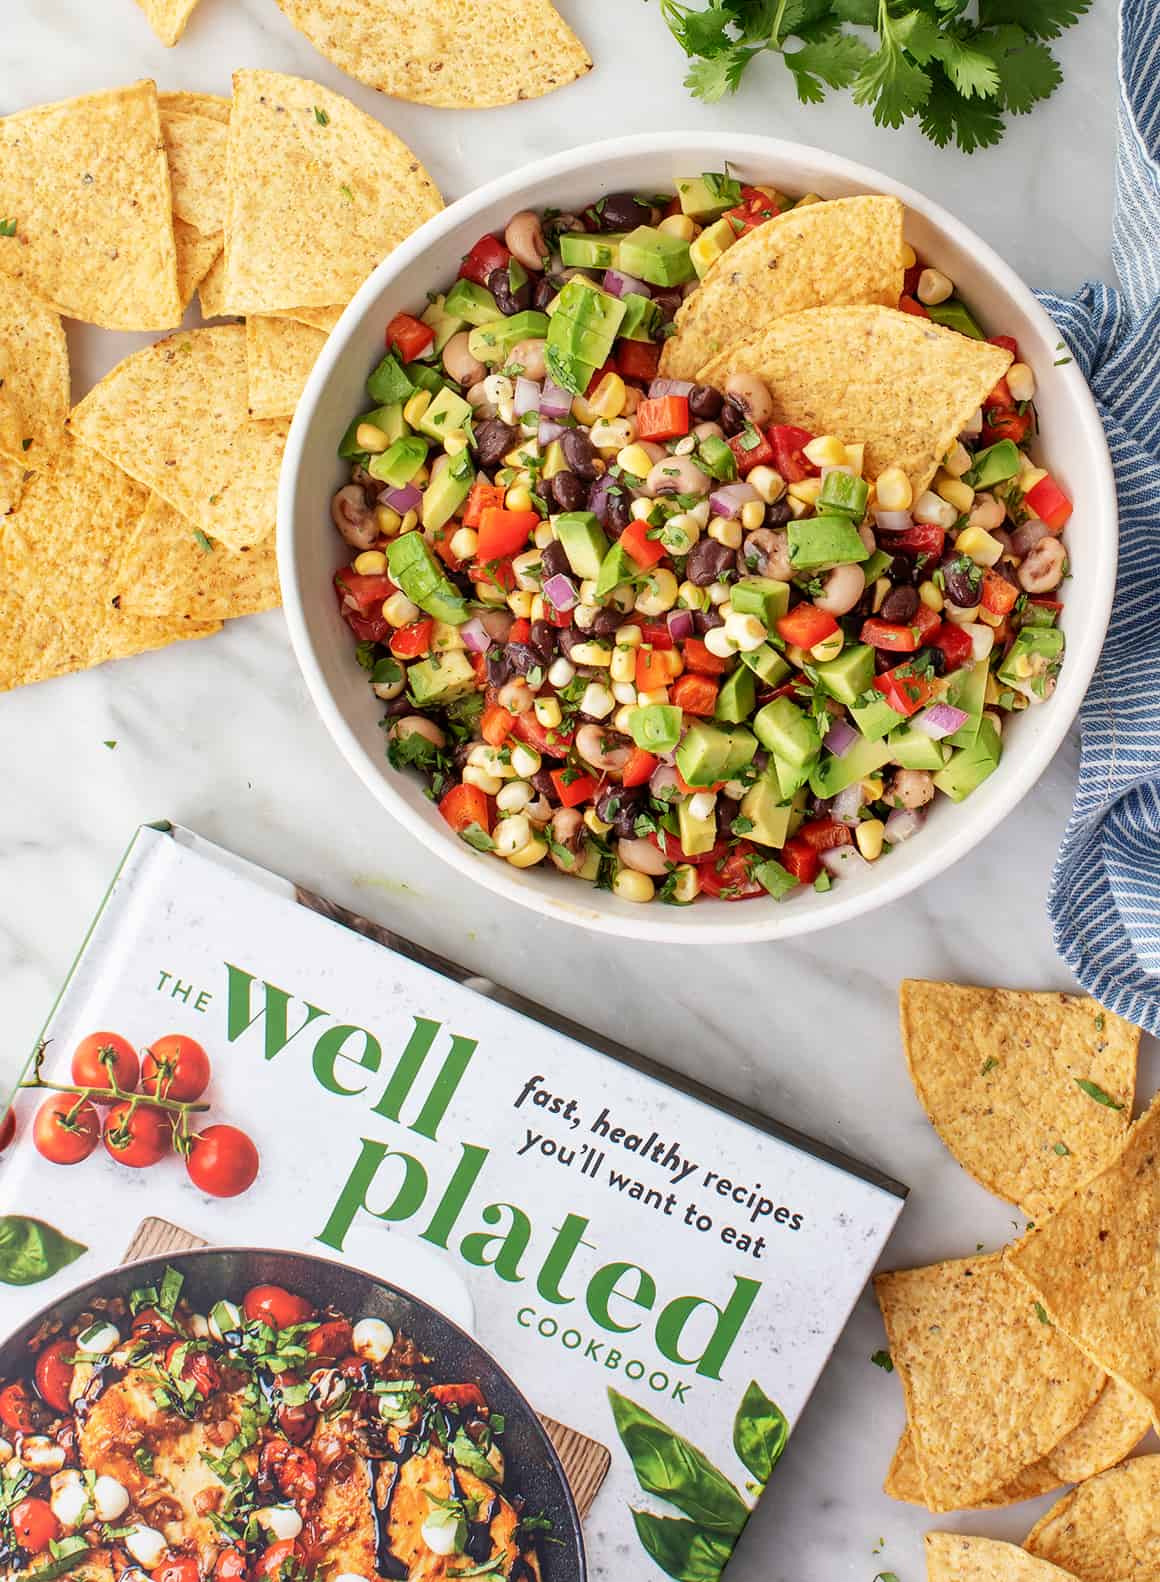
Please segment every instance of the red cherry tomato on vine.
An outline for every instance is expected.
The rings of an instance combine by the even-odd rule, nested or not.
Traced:
[[[244,1553],[235,1546],[224,1550],[218,1555],[214,1569],[215,1582],[240,1582],[246,1575],[248,1567]]]
[[[75,1354],[75,1343],[68,1339],[58,1339],[43,1349],[37,1359],[34,1372],[36,1387],[44,1401],[57,1412],[68,1412],[70,1404],[69,1392],[74,1370],[72,1364],[66,1360]]]
[[[217,1197],[233,1197],[247,1190],[253,1183],[259,1172],[260,1160],[257,1148],[247,1134],[238,1128],[224,1124],[214,1124],[192,1137],[192,1146],[186,1160],[187,1171],[191,1179],[200,1190]]]
[[[15,1137],[16,1127],[15,1110],[10,1107],[0,1125],[0,1152],[4,1151]]]
[[[72,1058],[71,1073],[73,1082],[80,1086],[111,1091],[114,1077],[117,1087],[123,1092],[132,1092],[136,1089],[140,1074],[140,1063],[133,1045],[121,1035],[110,1032],[95,1032],[80,1041]]]
[[[190,1349],[186,1352],[179,1376],[183,1381],[192,1382],[203,1397],[207,1398],[219,1388],[221,1383],[221,1373],[216,1362],[207,1353]],[[166,1348],[165,1365],[172,1373],[178,1358],[178,1354],[186,1342],[179,1339]]]
[[[324,1320],[318,1328],[308,1335],[305,1342],[306,1349],[312,1356],[336,1360],[345,1356],[352,1348],[352,1327],[348,1320],[342,1319]]]
[[[23,1381],[16,1381],[0,1390],[0,1423],[13,1434],[34,1432],[37,1426],[37,1411],[27,1386]]]
[[[305,1563],[305,1552],[302,1545],[293,1539],[278,1541],[268,1546],[252,1568],[250,1574],[255,1582],[262,1582],[267,1579],[277,1582],[283,1564],[288,1561],[295,1560],[301,1564]]]
[[[300,1405],[279,1407],[276,1417],[278,1427],[293,1446],[299,1446],[310,1438],[318,1418],[318,1407],[312,1402],[308,1401]],[[279,1375],[278,1384],[279,1389],[288,1389],[300,1383],[299,1376],[290,1369]]]
[[[184,1102],[193,1102],[202,1096],[210,1080],[210,1061],[202,1045],[184,1035],[173,1034],[154,1040],[144,1052],[142,1062],[142,1087],[153,1096]]]
[[[200,1582],[200,1572],[197,1562],[191,1558],[179,1557],[164,1562],[149,1573],[154,1582]]]
[[[163,1113],[149,1107],[123,1102],[112,1107],[106,1119],[103,1136],[104,1145],[110,1156],[120,1164],[133,1168],[145,1168],[157,1163],[169,1151],[172,1141],[171,1127]]]
[[[261,1452],[259,1464],[259,1482],[275,1484],[280,1492],[300,1507],[308,1505],[316,1497],[318,1486],[318,1467],[316,1459],[300,1447],[278,1438],[272,1438],[265,1443]]]
[[[10,1517],[13,1530],[18,1546],[31,1553],[38,1553],[45,1550],[60,1536],[61,1528],[48,1502],[37,1498],[27,1498],[17,1503],[11,1510]]]
[[[155,1308],[149,1307],[138,1312],[132,1320],[131,1329],[132,1335],[136,1338],[152,1342],[169,1339],[178,1336],[180,1332],[176,1326]]]
[[[250,1321],[259,1320],[277,1329],[284,1329],[309,1320],[315,1312],[312,1304],[304,1298],[277,1285],[266,1284],[252,1287],[243,1298],[243,1312]]]
[[[43,1157],[54,1163],[68,1165],[80,1162],[92,1153],[100,1137],[101,1123],[95,1105],[72,1094],[53,1094],[42,1103],[36,1114],[33,1131],[34,1144]]]

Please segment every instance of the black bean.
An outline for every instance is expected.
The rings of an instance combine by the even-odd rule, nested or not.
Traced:
[[[554,540],[542,548],[541,555],[541,562],[543,567],[545,578],[560,575],[571,575],[571,567],[564,549],[560,542]]]
[[[710,630],[724,625],[724,618],[718,611],[716,607],[711,607],[707,610],[694,612],[694,623],[697,634],[702,636]]]
[[[652,211],[649,205],[640,203],[633,194],[623,192],[610,195],[592,210],[602,231],[628,231],[651,223]]]
[[[559,794],[551,777],[551,773],[547,766],[543,766],[531,776],[531,785],[554,806],[559,803]]]
[[[979,603],[981,575],[974,563],[964,556],[956,555],[944,558],[942,565],[944,592],[948,600],[961,608],[969,608]]]
[[[630,502],[623,492],[609,497],[608,501],[606,519],[604,524],[606,528],[614,538],[618,538],[628,525],[631,514]]]
[[[514,673],[519,676],[525,676],[538,667],[542,668],[542,660],[530,643],[510,642],[506,646],[506,655]]]
[[[944,651],[937,647],[931,647],[918,650],[913,657],[916,668],[920,669],[928,663],[936,675],[940,676],[945,673],[946,663],[946,656]]]
[[[582,479],[594,480],[599,476],[601,471],[594,448],[586,431],[579,428],[571,428],[565,430],[561,440],[562,449],[571,471]]]
[[[539,656],[542,664],[546,666],[550,664],[555,654],[556,644],[556,629],[547,620],[534,620],[531,625],[530,642],[532,647]]]
[[[715,808],[718,828],[722,833],[729,834],[732,820],[739,814],[740,802],[722,794],[718,794]]]
[[[488,682],[490,686],[498,688],[506,683],[511,678],[513,670],[504,648],[499,646],[493,646],[487,651],[486,662]]]
[[[612,635],[628,619],[614,608],[600,608],[594,617],[590,630],[591,635],[598,637],[606,637]]]
[[[686,565],[686,577],[698,586],[707,586],[720,580],[725,572],[734,568],[736,560],[736,552],[713,539],[702,538],[694,545],[687,558]]]
[[[535,309],[543,311],[553,299],[560,289],[560,283],[553,280],[550,276],[544,275],[536,279],[532,295],[532,304]]]
[[[385,717],[390,718],[415,712],[413,707],[405,692],[396,698],[388,701],[384,705]]]
[[[783,499],[767,505],[764,525],[768,527],[780,527],[788,523],[792,517],[792,512],[787,502]]]
[[[744,431],[747,421],[746,416],[739,406],[731,400],[726,399],[723,403],[720,414],[718,419],[726,436],[734,436]]]
[[[565,657],[570,658],[574,647],[587,641],[588,634],[576,627],[560,628],[558,640],[561,651]]]
[[[519,437],[519,431],[514,427],[503,422],[497,418],[490,418],[475,427],[475,438],[477,455],[480,466],[487,468],[495,465],[507,451],[511,450]]]
[[[500,310],[506,316],[511,316],[526,309],[531,305],[532,289],[530,281],[526,280],[513,290],[508,266],[501,266],[490,272],[487,278],[487,286],[493,295]]]
[[[699,421],[715,421],[721,412],[725,400],[719,391],[710,386],[704,385],[695,385],[688,397],[689,413]]]
[[[879,613],[882,619],[888,622],[902,624],[908,623],[916,613],[920,602],[918,593],[913,586],[900,586],[892,589],[883,602]]]
[[[581,478],[571,471],[561,470],[550,481],[553,499],[561,512],[572,512],[582,510],[587,502],[588,488]]]
[[[895,664],[899,662],[896,654],[886,650],[874,649],[874,661],[876,673],[881,674],[893,668]]]

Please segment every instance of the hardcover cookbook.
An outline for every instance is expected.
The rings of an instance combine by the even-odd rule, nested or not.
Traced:
[[[206,1576],[357,1577],[714,1578],[723,1568],[903,1207],[903,1187],[456,968],[177,827],[163,823],[135,835],[45,1028],[15,1102],[17,1141],[0,1156],[0,1435],[43,1439],[44,1479],[21,1456],[23,1509],[42,1491],[56,1536],[36,1544],[19,1523],[0,1524],[0,1575],[111,1577],[188,1557]]]

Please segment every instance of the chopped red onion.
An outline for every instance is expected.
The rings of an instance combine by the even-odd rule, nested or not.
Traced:
[[[745,482],[737,482],[715,489],[709,496],[710,509],[714,515],[730,519],[738,517],[744,504],[759,497],[753,486]]]
[[[555,610],[562,612],[570,610],[579,602],[579,593],[574,583],[565,573],[557,573],[546,580],[543,584],[543,595]]]
[[[963,726],[969,718],[968,714],[963,710],[944,702],[939,702],[932,705],[913,719],[912,723],[915,728],[925,735],[937,741],[952,734]]]
[[[908,808],[896,808],[889,814],[885,826],[885,840],[892,845],[897,845],[907,840],[920,829],[926,818],[926,807],[912,809]]]
[[[386,491],[386,502],[391,508],[404,515],[411,510],[417,509],[421,502],[422,498],[421,490],[413,484],[408,484],[403,486]]]
[[[541,404],[541,414],[537,432],[537,440],[540,447],[545,447],[561,437],[565,431],[565,425],[548,419],[543,414],[543,409]]]
[[[616,269],[608,269],[603,276],[603,289],[618,299],[630,294],[637,294],[651,299],[652,291],[644,281]]]
[[[539,411],[541,403],[541,388],[537,382],[521,375],[515,381],[514,409],[517,415]]]
[[[881,530],[887,532],[904,532],[915,525],[910,511],[889,511],[875,506],[872,511],[877,527]]]
[[[683,641],[695,635],[695,621],[693,611],[686,609],[674,609],[668,612],[666,619],[670,637],[675,641]]]
[[[648,393],[649,399],[659,399],[670,396],[687,397],[694,387],[693,382],[659,377],[653,379],[650,384]]]
[[[572,395],[557,384],[549,377],[544,380],[539,406],[541,416],[545,418],[560,418],[568,415],[571,411]]]
[[[860,782],[856,782],[834,796],[830,809],[830,815],[835,821],[848,827],[854,827],[859,821],[859,813],[864,801],[864,793]]]
[[[659,799],[664,799],[667,791],[678,789],[678,773],[674,764],[667,763],[662,760],[653,771],[649,781],[650,794]]]
[[[869,865],[853,845],[847,845],[824,851],[820,855],[822,865],[831,876],[837,878],[866,869]]]
[[[479,617],[473,617],[459,627],[459,633],[467,650],[473,653],[485,653],[492,644],[493,639],[488,633]]]
[[[493,642],[505,643],[515,619],[514,614],[506,608],[492,608],[481,611],[479,619]]]
[[[836,756],[843,757],[861,738],[858,731],[847,720],[836,717],[833,722],[824,739],[824,746]]]

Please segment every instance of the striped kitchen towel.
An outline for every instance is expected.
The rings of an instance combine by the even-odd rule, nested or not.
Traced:
[[[1048,903],[1056,947],[1083,987],[1103,1004],[1154,1034],[1160,1034],[1160,9],[1155,0],[1123,0],[1120,19],[1120,97],[1113,254],[1120,290],[1090,283],[1075,299],[1041,296],[1089,381],[1105,426],[1116,474],[1120,516],[1120,559],[1114,607],[1103,655],[1080,713],[1082,752],[1076,799],[1053,874]]]

